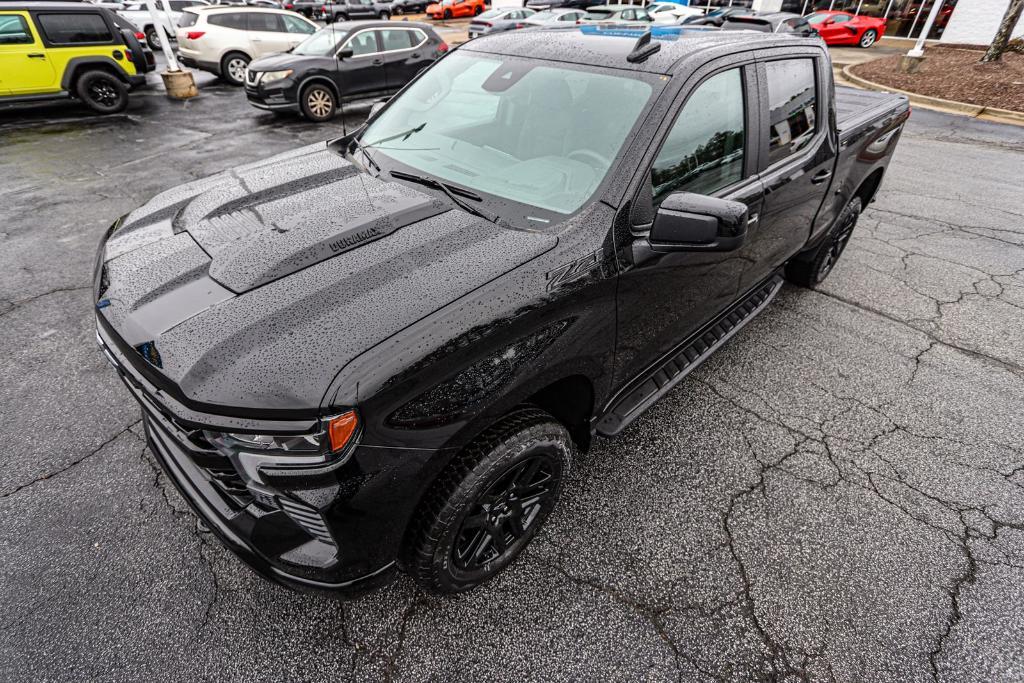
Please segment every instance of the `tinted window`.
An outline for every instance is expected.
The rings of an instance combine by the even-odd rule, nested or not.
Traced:
[[[259,12],[248,13],[248,28],[252,31],[281,32],[285,31],[281,16],[276,14]]]
[[[83,13],[53,14],[38,14],[38,21],[43,32],[53,44],[108,43],[112,41],[113,37],[104,20],[99,14]]]
[[[15,15],[0,15],[0,45],[9,44],[32,44],[34,41],[27,24],[23,17]]]
[[[656,203],[669,193],[683,190],[703,194],[710,194],[741,179],[743,171],[744,135],[744,107],[742,77],[739,69],[733,69],[713,76],[698,87],[686,102],[662,147],[652,168],[653,191]]]
[[[356,56],[378,52],[378,48],[375,36],[375,32],[371,31],[365,31],[358,34],[346,43],[346,47],[353,49],[353,55]]]
[[[246,30],[247,24],[246,19],[246,15],[241,13],[224,13],[222,14],[215,14],[208,17],[207,22],[212,25],[241,30]]]
[[[198,19],[198,15],[195,13],[186,11],[181,14],[178,22],[178,26],[183,28],[195,25]],[[212,16],[210,23],[213,23]]]
[[[279,15],[283,21],[286,31],[290,33],[311,34],[317,31],[315,27],[296,17],[288,15]]]
[[[383,51],[394,51],[408,49],[420,41],[416,38],[411,31],[401,30],[389,30],[385,29],[380,32],[383,43]]]
[[[814,63],[813,59],[791,59],[766,63],[770,119],[769,163],[773,163],[797,152],[808,144],[814,133],[817,117]]]
[[[558,21],[570,22],[574,22],[578,20],[581,15],[578,13],[568,13],[558,18]]]

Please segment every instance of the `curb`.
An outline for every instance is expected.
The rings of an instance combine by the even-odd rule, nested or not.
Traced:
[[[1015,125],[1024,126],[1024,112],[1009,110],[966,103],[923,95],[879,84],[855,75],[850,71],[854,64],[849,64],[842,67],[842,76],[851,83],[865,89],[894,93],[906,96],[912,104],[965,115],[976,118],[983,117],[997,119],[1001,122]]]

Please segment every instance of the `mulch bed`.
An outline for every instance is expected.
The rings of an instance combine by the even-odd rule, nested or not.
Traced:
[[[900,54],[853,66],[851,70],[855,75],[883,85],[924,95],[984,106],[1020,111],[1024,111],[1024,55],[1008,52],[1003,54],[1001,62],[986,64],[979,63],[984,51],[968,49],[943,47],[928,47],[925,52],[925,60],[916,74],[906,74],[899,72]]]

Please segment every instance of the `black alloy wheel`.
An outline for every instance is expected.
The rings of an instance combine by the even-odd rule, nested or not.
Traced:
[[[481,571],[492,563],[500,561],[517,550],[517,544],[524,542],[541,512],[550,507],[558,480],[554,473],[560,469],[550,454],[537,453],[507,469],[478,499],[462,522],[453,550],[453,559],[457,567],[466,571]]]
[[[469,590],[486,582],[513,563],[539,530],[555,506],[574,451],[572,440],[566,429],[549,414],[537,408],[527,406],[514,411],[492,425],[450,462],[421,502],[407,536],[400,564],[422,587],[437,593],[454,593]]]
[[[848,203],[838,217],[826,238],[817,246],[799,255],[786,265],[785,274],[787,279],[799,285],[812,288],[824,281],[834,268],[847,246],[851,238],[862,208],[862,199],[856,195]]]
[[[79,77],[76,83],[76,92],[78,96],[89,108],[98,113],[103,114],[117,113],[123,111],[128,105],[128,90],[124,83],[110,72],[95,70],[86,72]]]

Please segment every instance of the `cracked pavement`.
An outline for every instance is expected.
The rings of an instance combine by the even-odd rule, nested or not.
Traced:
[[[203,530],[144,448],[136,408],[95,347],[88,289],[96,242],[112,220],[167,187],[339,133],[341,124],[321,127],[250,110],[240,92],[203,80],[203,97],[186,104],[169,102],[156,92],[139,93],[126,115],[97,119],[64,105],[0,112],[0,218],[0,436],[6,447],[0,459],[0,680],[67,680],[679,680],[967,681],[1024,679],[1024,291],[1024,130],[915,109],[877,202],[867,209],[843,258],[820,292],[786,286],[768,309],[615,441],[601,441],[577,463],[551,524],[511,570],[480,590],[452,599],[424,595],[406,579],[349,603],[290,592],[257,578]]]

